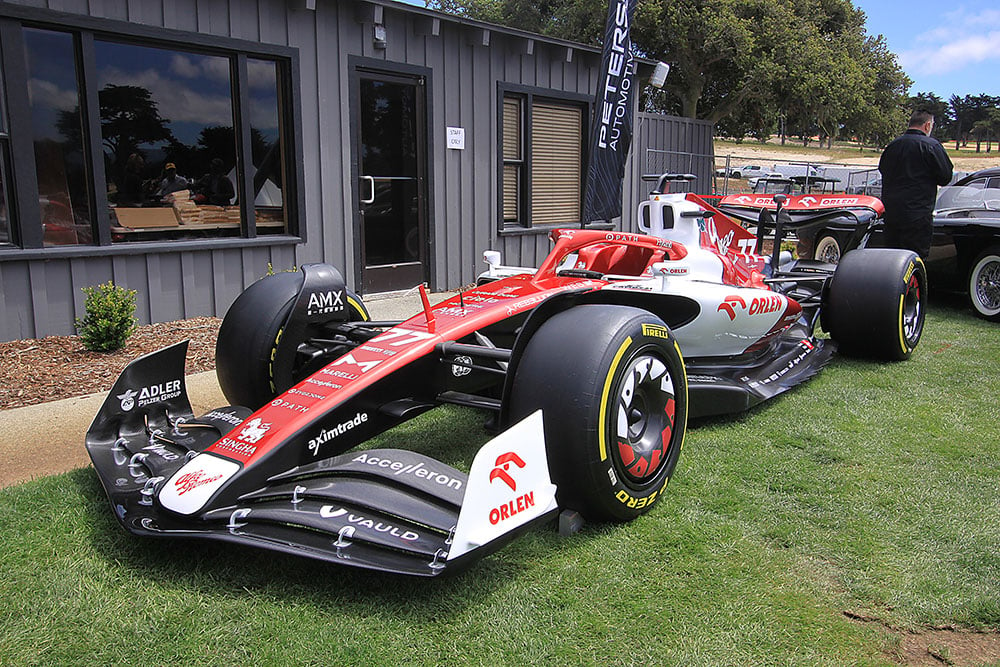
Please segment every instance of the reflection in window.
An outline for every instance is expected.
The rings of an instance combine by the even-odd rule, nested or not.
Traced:
[[[7,192],[10,181],[8,168],[9,162],[9,133],[7,127],[5,103],[3,96],[4,83],[2,69],[0,69],[0,244],[11,244],[11,215]]]
[[[7,187],[8,180],[6,165],[7,164],[6,135],[0,133],[0,244],[8,244],[11,242],[10,207],[8,202]]]
[[[248,59],[248,70],[252,158],[253,168],[253,185],[255,217],[258,234],[283,232],[287,218],[284,207],[285,163],[280,124],[281,114],[277,63],[272,61]]]
[[[44,246],[92,243],[92,236],[85,155],[83,149],[83,135],[74,41],[72,34],[45,30],[24,28],[24,38],[36,168]]]
[[[234,131],[231,72],[229,58],[159,48],[95,40],[97,82],[109,204],[112,208],[112,238],[116,241],[147,240],[154,231],[157,238],[188,238],[240,235],[240,208],[236,201],[236,136]]]

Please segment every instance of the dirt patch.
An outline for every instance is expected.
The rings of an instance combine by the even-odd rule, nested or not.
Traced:
[[[876,167],[879,160],[879,155],[866,152],[855,157],[847,155],[842,149],[829,152],[819,148],[794,152],[794,143],[788,143],[784,148],[779,150],[769,144],[745,143],[737,145],[716,146],[717,161],[729,154],[750,160],[773,163],[794,162],[806,162],[816,164],[847,164]],[[976,153],[973,149],[962,149],[960,156],[951,155],[955,171],[970,172],[1000,165],[1000,152],[984,153]],[[954,143],[945,145],[949,149],[953,148]]]
[[[197,317],[187,320],[141,326],[122,349],[112,353],[99,353],[85,350],[79,336],[57,336],[0,343],[0,410],[31,405],[109,390],[126,364],[140,356],[177,342],[190,339],[187,355],[186,374],[214,369],[215,344],[221,319],[209,317]]]
[[[859,623],[878,623],[885,631],[899,637],[899,647],[890,653],[889,657],[900,664],[916,667],[950,665],[957,667],[976,667],[996,664],[1000,659],[1000,632],[992,631],[980,631],[949,626],[930,628],[918,631],[912,631],[896,628],[876,617],[845,610],[844,615]]]

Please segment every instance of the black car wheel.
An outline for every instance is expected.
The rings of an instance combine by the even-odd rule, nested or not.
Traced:
[[[922,333],[926,309],[927,279],[924,263],[916,253],[902,250],[864,248],[848,252],[841,258],[827,291],[822,313],[824,327],[844,351],[852,354],[890,360],[903,360],[909,358],[919,341]]]
[[[216,346],[216,370],[221,389],[231,404],[257,409],[272,398],[288,389],[307,375],[303,369],[293,367],[290,372],[283,373],[275,369],[273,362],[279,349],[298,348],[306,339],[294,340],[284,335],[286,322],[303,283],[303,274],[299,272],[282,272],[258,280],[244,291],[229,308],[221,325]],[[359,297],[348,289],[346,296],[350,321],[369,320],[367,310]]]
[[[509,415],[514,422],[541,407],[543,411],[550,472],[557,487],[560,507],[578,510],[590,520],[628,521],[649,510],[661,494],[677,462],[687,424],[687,385],[683,360],[671,332],[660,319],[641,309],[604,305],[582,305],[554,315],[537,330],[528,343],[516,370],[511,393]]]
[[[970,300],[973,308],[978,316],[991,321],[1000,321],[1000,247],[993,247],[978,256],[972,267],[968,283]]]

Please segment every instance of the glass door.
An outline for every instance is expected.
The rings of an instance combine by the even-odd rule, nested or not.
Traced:
[[[427,280],[427,247],[425,213],[425,169],[426,141],[425,102],[423,78],[361,70],[358,77],[359,84],[357,118],[358,136],[358,194],[363,293],[382,292],[409,288]]]

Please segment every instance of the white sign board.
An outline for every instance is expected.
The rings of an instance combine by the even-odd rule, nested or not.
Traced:
[[[461,127],[447,127],[447,148],[451,149],[464,150],[465,148],[465,129]]]

